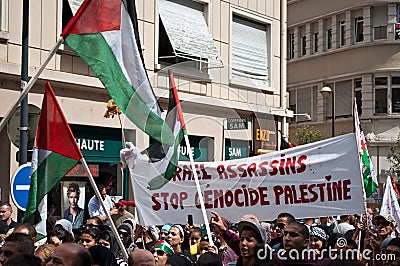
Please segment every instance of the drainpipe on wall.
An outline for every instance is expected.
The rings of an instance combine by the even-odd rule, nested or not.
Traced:
[[[281,0],[280,3],[281,6],[280,11],[280,38],[281,36],[280,45],[280,100],[280,104],[282,109],[287,109],[285,98],[287,91],[287,66],[286,62],[287,50],[287,0]],[[286,121],[286,116],[283,116],[281,123],[281,130],[284,134],[288,135],[288,125]]]

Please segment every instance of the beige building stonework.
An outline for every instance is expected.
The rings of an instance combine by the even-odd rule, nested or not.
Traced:
[[[331,98],[323,98],[319,91],[324,86],[329,86],[334,92],[335,98],[335,135],[353,132],[352,105],[352,99],[356,97],[362,127],[367,139],[369,151],[381,183],[385,182],[390,167],[386,159],[390,146],[395,143],[400,132],[399,128],[400,114],[400,40],[395,37],[395,24],[400,22],[400,1],[348,1],[342,0],[334,1],[288,0],[288,54],[288,89],[290,96],[290,107],[296,113],[310,113],[313,121],[309,122],[299,119],[292,121],[290,127],[292,132],[304,124],[309,124],[320,130],[326,138],[331,136],[332,114]]]
[[[253,136],[252,119],[257,112],[274,114],[277,127],[287,132],[286,111],[288,101],[285,81],[286,65],[285,56],[281,56],[281,48],[286,49],[285,18],[281,19],[285,9],[281,10],[281,2],[286,6],[286,2],[278,0],[167,0],[136,0],[139,30],[147,72],[162,107],[166,110],[168,102],[168,84],[166,67],[173,68],[189,135],[206,137],[208,150],[207,160],[225,160],[225,139],[252,141]],[[108,119],[103,117],[109,97],[105,89],[86,64],[66,46],[62,46],[47,66],[29,95],[29,103],[40,107],[46,81],[50,81],[68,122],[84,130],[87,126],[100,132],[104,129],[121,129],[118,118]],[[161,31],[168,25],[159,16],[160,6],[166,2],[167,8],[171,3],[179,5],[179,8],[191,8],[196,13],[201,12],[219,57],[219,64],[208,64],[206,60],[190,55],[189,59],[180,57],[163,57],[163,53],[167,50],[161,43],[169,38],[177,38],[171,32],[167,32],[168,38]],[[21,54],[22,14],[22,1],[1,0],[0,51],[0,115],[1,119],[16,100],[19,94]],[[62,31],[63,26],[69,18],[62,9],[70,8],[67,0],[31,0],[29,19],[29,76],[31,77],[43,63]],[[0,164],[2,199],[9,200],[10,180],[18,166],[16,155],[18,148],[10,142],[5,128],[0,134],[1,159]],[[148,145],[148,137],[122,117],[123,127],[130,130],[127,139],[134,141],[139,148],[144,150]],[[249,125],[248,130],[236,131],[225,130],[226,119],[233,117],[248,117]],[[233,39],[240,44],[247,41],[250,45],[257,45],[262,48],[260,56],[254,56],[251,48],[247,48],[245,59],[236,59],[238,46],[232,45]],[[256,61],[265,71],[261,71],[262,77],[261,81],[253,81],[255,68],[252,64]],[[115,167],[118,180],[117,194],[122,194],[124,190],[119,167]],[[239,32],[252,37],[263,36],[258,43],[239,36]],[[187,28],[191,26],[180,21],[180,17],[175,17],[176,22]],[[111,165],[115,163],[102,160],[103,164]],[[171,66],[171,60],[180,64]],[[244,79],[242,73],[250,73]],[[100,171],[106,166],[100,164]],[[249,146],[248,153],[253,152]],[[250,61],[253,55],[255,61]],[[95,160],[90,163],[96,164]]]

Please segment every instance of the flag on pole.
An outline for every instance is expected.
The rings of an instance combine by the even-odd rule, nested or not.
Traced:
[[[164,145],[158,142],[154,142],[146,151],[147,154],[152,162],[154,168],[156,168],[159,174],[147,183],[150,190],[158,189],[162,187],[171,180],[176,171],[179,157],[179,147],[186,130],[180,103],[177,92],[174,79],[173,74],[169,72],[170,89],[169,96],[169,101],[168,112],[166,118],[166,122],[174,133],[175,139],[174,145],[170,146]]]
[[[23,221],[35,225],[39,238],[46,236],[45,224],[47,217],[47,207],[46,196],[60,181],[79,161],[83,157],[69,126],[58,103],[50,84],[46,82],[46,87],[36,134],[35,143],[32,157],[31,172],[31,179],[27,205]]]
[[[361,128],[361,125],[359,120],[356,102],[354,99],[354,114],[355,130],[359,152],[361,157],[362,171],[363,176],[365,193],[367,198],[371,196],[378,187],[378,182],[376,174],[370,157],[368,151],[364,134]]]
[[[100,80],[112,98],[124,114],[139,128],[155,140],[167,145],[173,145],[174,141],[173,133],[162,117],[160,108],[150,83],[144,65],[139,38],[137,21],[134,0],[121,1],[117,0],[85,0],[79,8],[77,12],[62,32],[62,36],[70,47],[85,61]]]
[[[281,143],[280,150],[289,149],[287,148],[292,148],[293,146],[293,145],[288,139],[286,135],[280,131],[279,131],[281,134]]]
[[[392,184],[392,181],[390,176],[388,176],[384,193],[381,207],[380,214],[388,214],[392,216],[395,220],[397,225],[396,226],[399,233],[400,231],[400,208],[397,195]]]

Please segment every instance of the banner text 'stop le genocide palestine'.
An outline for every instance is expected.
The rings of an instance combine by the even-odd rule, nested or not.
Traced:
[[[358,213],[364,213],[364,198],[357,146],[354,133],[345,135],[285,150],[259,156],[227,161],[209,162],[199,162],[195,164],[203,195],[207,212],[213,210],[235,223],[245,214],[254,214],[261,220],[274,220],[280,212],[290,212],[297,218],[303,218]],[[140,224],[184,223],[188,214],[192,214],[196,223],[203,223],[200,202],[190,164],[181,162],[176,173],[170,182],[158,190],[148,190],[148,181],[159,174],[146,159],[139,158],[131,176]]]

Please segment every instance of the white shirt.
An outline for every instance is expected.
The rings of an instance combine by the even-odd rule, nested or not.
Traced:
[[[107,215],[106,214],[103,209],[101,205],[96,196],[95,194],[90,200],[88,204],[88,207],[89,217],[98,216],[102,217]],[[103,202],[107,211],[110,211],[114,205],[109,195],[106,195],[106,197],[104,201]]]

